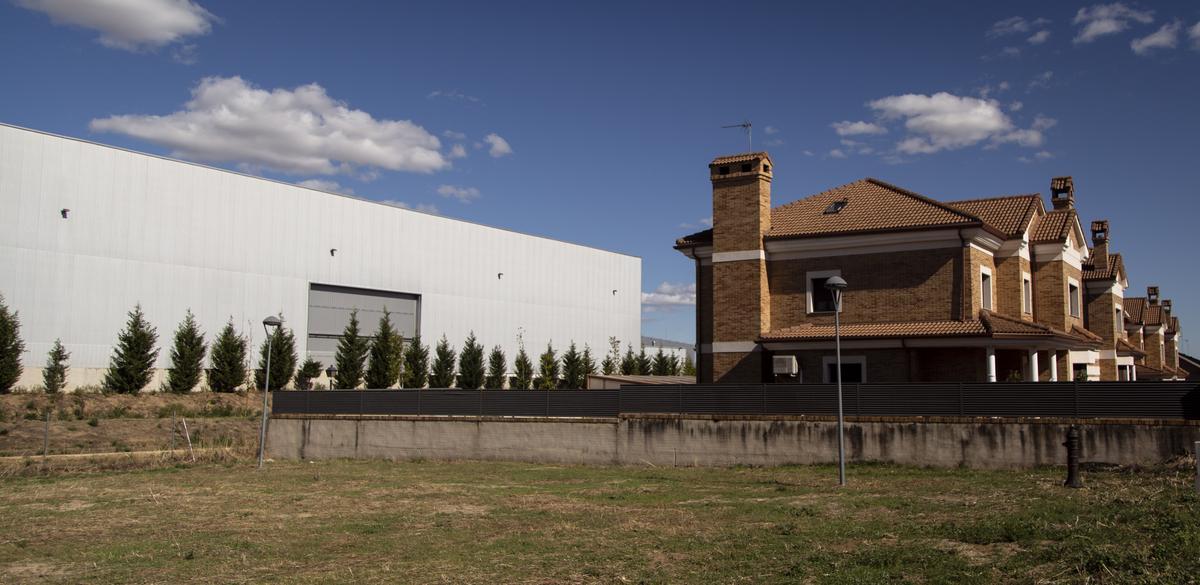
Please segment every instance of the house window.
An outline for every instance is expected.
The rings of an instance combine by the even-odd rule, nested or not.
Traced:
[[[807,295],[808,313],[831,313],[835,311],[834,295],[825,285],[827,280],[833,276],[840,276],[839,270],[809,272],[806,274],[807,284]]]
[[[843,384],[866,382],[865,367],[865,356],[842,356],[841,380]],[[835,356],[825,356],[822,358],[823,364],[823,383],[832,384],[837,382],[837,362]]]
[[[1073,317],[1079,317],[1081,304],[1080,291],[1078,283],[1073,280],[1069,280],[1068,285],[1068,298],[1070,314]]]
[[[741,165],[741,172],[745,173],[747,172],[751,172],[752,170],[752,165],[748,163],[746,163]]]
[[[982,308],[990,310],[993,308],[992,301],[992,275],[990,270],[985,267],[981,267],[981,277],[980,281],[982,297]]]
[[[1118,306],[1115,311],[1114,338],[1121,338],[1124,330],[1123,323],[1122,308]]]
[[[1030,276],[1025,275],[1023,279],[1022,289],[1023,309],[1023,313],[1032,314],[1032,288]]]

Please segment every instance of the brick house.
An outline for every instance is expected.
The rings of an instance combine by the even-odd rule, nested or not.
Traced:
[[[1160,300],[1158,286],[1148,286],[1146,297],[1133,297],[1126,299],[1125,329],[1129,344],[1140,351],[1134,364],[1138,379],[1160,380],[1185,379],[1189,376],[1180,361],[1179,342],[1182,338],[1179,319],[1171,314],[1172,303],[1170,299]]]
[[[834,274],[848,281],[842,304],[843,380],[884,383],[909,382],[1104,379],[1134,378],[1137,359],[1147,359],[1141,347],[1130,341],[1122,296],[1127,283],[1122,256],[1109,252],[1107,222],[1093,223],[1090,249],[1075,206],[1073,179],[1063,176],[1052,180],[1050,211],[1039,194],[941,202],[870,177],[773,208],[770,189],[775,166],[767,152],[718,157],[709,166],[713,192],[713,228],[678,239],[675,248],[696,262],[699,382],[799,381],[813,383],[830,382],[835,374],[833,298],[823,283]],[[796,375],[777,376],[772,369],[773,357],[795,357]],[[1165,349],[1169,327],[1161,327]]]

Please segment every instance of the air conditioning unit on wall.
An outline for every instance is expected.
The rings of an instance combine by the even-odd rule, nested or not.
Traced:
[[[773,356],[772,360],[773,364],[773,373],[776,375],[783,375],[794,376],[799,373],[798,363],[796,357],[791,355],[784,356]]]

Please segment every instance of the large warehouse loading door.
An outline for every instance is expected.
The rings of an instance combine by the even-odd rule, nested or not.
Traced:
[[[351,312],[357,308],[360,332],[364,336],[374,337],[385,308],[390,312],[393,326],[407,340],[415,336],[419,327],[420,295],[318,284],[311,284],[309,297],[307,349],[307,356],[320,362],[327,367],[333,363],[338,341],[350,319]]]

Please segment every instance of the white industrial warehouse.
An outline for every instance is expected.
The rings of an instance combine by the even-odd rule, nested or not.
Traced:
[[[56,337],[71,351],[69,387],[99,384],[129,310],[139,302],[159,336],[158,368],[168,368],[171,335],[188,310],[193,311],[210,341],[231,317],[255,351],[265,337],[261,320],[279,313],[296,335],[298,352],[330,365],[335,344],[354,308],[370,336],[385,305],[406,339],[419,332],[425,345],[433,345],[443,334],[458,348],[472,330],[484,346],[502,345],[511,363],[520,337],[533,358],[550,342],[560,351],[572,340],[600,355],[607,351],[610,336],[636,344],[640,337],[641,260],[636,257],[436,216],[375,202],[36,131],[0,124],[0,291],[10,308],[19,312],[26,349],[21,387],[41,385],[41,368]]]

